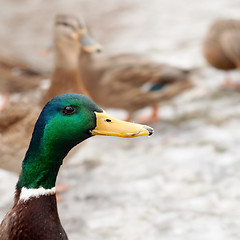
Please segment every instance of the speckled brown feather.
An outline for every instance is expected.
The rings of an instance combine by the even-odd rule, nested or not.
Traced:
[[[240,51],[239,47],[240,43],[240,20],[230,19],[223,19],[221,20],[216,20],[210,28],[205,38],[203,45],[203,52],[205,57],[209,64],[216,68],[224,70],[229,70],[237,68],[239,64],[240,60]]]
[[[20,172],[22,161],[27,150],[30,140],[34,125],[41,110],[41,107],[37,105],[33,107],[33,105],[29,103],[24,106],[22,111],[14,114],[10,111],[6,113],[4,112],[8,109],[3,110],[3,115],[0,116],[0,127],[2,121],[5,122],[8,118],[11,119],[11,123],[6,124],[5,128],[1,129],[2,135],[0,138],[0,156],[1,154],[0,163],[0,167],[4,169],[18,173]],[[9,110],[13,107],[11,105],[8,110]]]
[[[81,57],[80,68],[83,75],[83,79],[87,89],[92,97],[99,105],[104,107],[119,108],[127,110],[130,113],[147,106],[167,100],[192,87],[192,85],[188,79],[189,71],[184,70],[164,64],[156,63],[137,54],[125,54],[98,61],[92,61],[89,55],[83,54]],[[145,83],[149,83],[153,84],[160,83],[169,83],[167,87],[160,91],[144,91],[142,88]]]
[[[0,114],[0,132],[2,133],[8,129],[8,127],[12,126],[15,123],[19,121],[25,117],[29,110],[28,110],[24,104],[23,104],[14,103],[10,105],[5,109],[3,110],[4,112]],[[15,110],[18,109],[18,111]]]
[[[31,198],[26,201],[18,201],[19,196],[19,192],[17,192],[16,202],[13,207],[11,211],[7,214],[0,226],[0,239],[3,240],[68,240],[67,236],[62,226],[58,215],[55,195],[43,196],[36,198]]]
[[[5,58],[0,58],[0,72],[1,76],[0,87],[0,92],[13,93],[21,93],[29,91],[35,90],[39,87],[40,83],[44,76],[43,74],[36,70],[32,69],[28,66],[16,61],[7,59]]]

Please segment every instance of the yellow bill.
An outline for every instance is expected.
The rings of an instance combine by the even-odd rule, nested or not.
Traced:
[[[104,112],[101,113],[95,112],[96,116],[96,125],[95,129],[91,130],[91,134],[94,135],[105,135],[121,137],[130,138],[146,135],[151,136],[154,132],[152,128],[148,126],[134,123],[127,122],[125,121],[119,120],[110,116]]]

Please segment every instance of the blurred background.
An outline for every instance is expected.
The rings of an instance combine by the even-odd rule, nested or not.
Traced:
[[[162,103],[158,112],[160,118],[159,122],[148,124],[155,128],[155,133],[151,138],[121,139],[112,137],[104,138],[98,137],[89,139],[63,167],[58,178],[59,182],[69,183],[70,189],[60,195],[62,200],[58,205],[62,223],[70,239],[122,239],[179,240],[183,239],[196,240],[224,239],[232,240],[239,239],[240,217],[239,203],[240,197],[240,133],[239,129],[240,123],[240,93],[235,89],[227,90],[222,88],[226,73],[210,66],[204,58],[202,51],[203,40],[211,24],[218,18],[239,18],[240,0],[203,0],[199,1],[185,0],[178,1],[172,0],[165,1],[161,0],[100,0],[53,0],[49,1],[37,0],[0,0],[1,6],[0,23],[0,57],[17,60],[45,74],[50,74],[53,68],[53,54],[44,57],[40,55],[41,50],[52,43],[54,17],[57,13],[68,12],[85,19],[92,35],[103,47],[103,52],[95,57],[124,53],[139,53],[162,63],[167,63],[186,69],[194,69],[190,79],[194,86],[191,90],[186,91],[169,101]],[[17,174],[0,170],[0,219],[2,219],[11,206]],[[108,109],[108,113],[124,119],[127,113],[123,110]],[[240,81],[239,71],[230,71],[228,75],[236,82]],[[147,108],[140,111],[138,115],[143,115],[151,111]]]

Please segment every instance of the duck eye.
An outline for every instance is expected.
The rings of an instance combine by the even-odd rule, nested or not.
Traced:
[[[69,24],[65,22],[63,22],[62,25],[67,26],[69,26]]]
[[[63,109],[63,113],[66,115],[70,115],[74,113],[75,112],[75,108],[73,106],[69,105],[67,107],[66,105]]]

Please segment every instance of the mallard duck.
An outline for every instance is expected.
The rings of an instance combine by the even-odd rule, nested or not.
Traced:
[[[132,118],[134,113],[138,110],[148,106],[154,106],[154,110],[152,115],[148,120],[157,120],[157,105],[162,102],[168,100],[181,93],[185,90],[190,88],[192,85],[188,78],[189,71],[180,69],[166,64],[157,63],[142,56],[137,54],[124,54],[95,61],[91,59],[91,55],[84,52],[81,52],[80,67],[84,82],[88,91],[95,102],[107,108],[120,108],[128,111],[128,120]]]
[[[225,71],[236,69],[240,67],[240,46],[239,48],[240,40],[240,20],[234,19],[220,19],[213,23],[208,32],[205,38],[203,45],[203,53],[205,57],[209,64],[218,69],[227,70]],[[227,85],[231,85],[230,79],[227,79],[226,82]]]
[[[62,164],[65,157],[73,147],[90,137],[96,135],[105,135],[130,138],[140,136],[153,134],[153,129],[147,126],[121,121],[114,118],[108,115],[97,105],[86,96],[79,94],[64,94],[56,97],[49,101],[42,111],[37,121],[33,132],[31,141],[22,164],[22,170],[17,183],[14,202],[12,209],[5,217],[0,226],[0,240],[18,239],[31,240],[36,239],[40,240],[53,239],[67,239],[67,236],[61,224],[58,214],[56,201],[55,184],[59,169]]]
[[[32,102],[32,98],[27,101],[22,101],[8,106],[0,115],[0,130],[2,134],[0,138],[0,167],[12,171],[19,173],[21,165],[20,159],[23,157],[27,147],[27,140],[23,136],[30,136],[38,115],[38,113],[46,101],[58,94],[73,92],[88,94],[84,87],[80,78],[78,66],[78,61],[79,52],[81,51],[80,46],[84,46],[84,51],[94,52],[100,50],[100,46],[89,36],[86,30],[82,26],[78,19],[71,15],[58,15],[56,18],[54,28],[54,43],[55,65],[54,72],[51,81],[51,85],[47,93],[43,96],[39,103]],[[35,96],[35,92],[32,97],[34,100]]]

